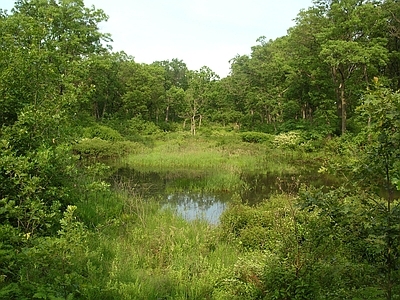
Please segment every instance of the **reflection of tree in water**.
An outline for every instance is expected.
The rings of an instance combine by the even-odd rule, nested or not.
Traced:
[[[268,173],[264,174],[260,173],[242,173],[240,177],[244,184],[240,192],[242,200],[251,204],[256,204],[276,193],[280,193],[297,194],[302,183],[307,185],[311,184],[317,187],[334,185],[338,182],[327,175],[311,171],[313,172],[305,172],[302,174],[282,174]]]
[[[128,167],[124,167],[117,170],[110,178],[110,182],[115,189],[119,189],[128,190],[133,194],[139,195],[145,197],[153,197],[162,195],[165,191],[167,182],[160,172],[151,172],[153,171],[146,172],[138,171],[134,169]]]
[[[218,195],[206,193],[193,193],[189,191],[188,192],[180,193],[174,193],[167,196],[167,199],[168,203],[173,204],[177,204],[186,206],[190,206],[194,205],[191,203],[196,203],[197,206],[202,209],[206,209],[212,205],[213,205],[215,201],[227,202],[222,200],[225,200],[223,199],[219,199]]]
[[[251,204],[255,204],[260,202],[265,199],[267,199],[273,194],[278,192],[293,193],[297,193],[298,187],[299,178],[295,176],[287,174],[285,175],[281,175],[269,173],[265,174],[257,173],[241,173],[241,180],[245,183],[240,193],[243,200]]]
[[[175,193],[175,191],[200,190],[204,190],[207,185],[207,175],[204,171],[200,172],[195,172],[192,170],[176,170],[160,172],[150,171],[139,171],[128,167],[124,167],[119,169],[111,176],[109,180],[112,186],[117,189],[124,188],[125,190],[130,188],[135,191],[135,193],[145,197],[155,197],[164,196],[170,193]]]
[[[205,192],[210,190],[209,185],[209,173],[204,171],[188,170],[167,170],[162,172],[148,171],[140,171],[127,167],[119,169],[110,179],[110,182],[114,188],[126,191],[133,195],[139,195],[144,198],[159,198],[163,205],[167,205],[175,209],[187,219],[193,219],[203,216],[211,223],[216,223],[220,214],[222,213],[234,192],[240,193],[242,200],[251,204],[255,204],[267,199],[273,194],[282,192],[296,194],[301,183],[312,184],[315,186],[328,185],[334,184],[330,178],[313,171],[307,173],[303,172],[302,175],[244,172],[240,175],[240,179],[243,184],[237,191],[231,191],[230,193],[218,192]]]
[[[212,193],[198,192],[205,189],[207,184],[207,174],[204,172],[195,172],[190,169],[188,173],[183,170],[176,170],[169,172],[155,172],[151,171],[147,172],[138,171],[130,168],[121,168],[109,179],[114,188],[126,190],[133,195],[139,195],[143,197],[150,197],[160,199],[161,203],[174,209],[187,220],[193,220],[198,218],[202,218],[213,224],[217,223],[221,214],[224,210],[226,206],[226,202],[230,200],[230,194],[224,193]]]
[[[218,223],[219,218],[221,214],[226,208],[226,204],[229,199],[223,199],[224,197],[220,198],[213,194],[203,193],[193,193],[187,192],[185,193],[171,194],[167,196],[167,206],[175,207],[178,213],[188,220],[192,220],[200,218],[207,220],[209,223],[214,224]],[[230,198],[227,194],[224,198]]]

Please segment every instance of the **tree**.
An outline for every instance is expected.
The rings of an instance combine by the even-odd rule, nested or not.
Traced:
[[[399,41],[400,35],[400,8],[399,4],[397,0],[385,0],[382,5],[383,15],[381,19],[382,21],[382,25],[380,29],[380,34],[388,40],[387,47],[389,53],[388,56],[389,60],[386,66],[385,75],[391,83],[391,88],[394,90],[400,90],[400,45]]]
[[[246,98],[248,93],[251,88],[250,73],[249,62],[250,64],[250,57],[246,55],[238,55],[230,60],[231,66],[231,75],[224,79],[223,80],[223,85],[227,95],[233,105],[234,110],[239,112],[243,116],[247,114],[246,109]]]
[[[124,92],[123,82],[120,78],[119,74],[127,56],[123,53],[107,53],[99,55],[94,55],[89,58],[88,65],[89,68],[88,73],[88,82],[92,89],[88,102],[91,108],[85,108],[91,111],[96,120],[101,120],[107,115],[118,113],[122,106],[122,96]]]
[[[55,103],[54,99],[64,99],[68,102],[65,96],[68,88],[75,93],[80,93],[80,98],[86,99],[89,88],[83,81],[87,70],[84,66],[89,55],[93,53],[101,53],[105,51],[101,41],[109,41],[109,36],[98,31],[97,24],[107,19],[103,11],[85,8],[82,1],[60,1],[34,0],[32,1],[18,1],[13,10],[13,14],[0,19],[0,25],[4,36],[0,49],[0,63],[2,67],[0,77],[3,84],[0,85],[1,103],[5,109],[0,112],[0,119],[4,125],[9,125],[16,121],[21,108],[31,105],[36,109],[46,104]],[[73,108],[72,103],[64,103]]]
[[[173,58],[170,62],[169,60],[163,61],[157,61],[152,64],[163,67],[165,70],[165,90],[169,90],[173,86],[186,90],[188,86],[188,70],[186,65],[183,61],[176,58]]]
[[[249,95],[248,101],[251,106],[251,110],[257,111],[262,123],[273,124],[276,131],[276,123],[283,123],[283,112],[286,100],[284,95],[287,90],[287,76],[292,72],[291,67],[288,63],[287,46],[287,37],[279,38],[273,41],[271,40],[267,42],[262,37],[258,40],[261,44],[253,47],[249,66],[251,70],[251,80],[253,88]]]
[[[198,118],[199,126],[200,126],[202,121],[203,115],[202,115],[204,107],[209,97],[210,89],[213,83],[219,79],[218,75],[217,75],[208,67],[204,66],[198,71],[194,71],[190,73],[189,78],[189,86],[185,93],[185,103],[182,111],[180,116],[185,119],[191,119],[191,131],[192,135],[196,135],[196,118]]]
[[[185,92],[182,88],[174,86],[173,86],[167,90],[165,94],[165,106],[166,104],[165,111],[165,122],[169,122],[171,114],[171,111],[180,111],[181,109],[182,104],[184,101],[185,96]]]
[[[336,108],[333,104],[336,102],[329,69],[320,59],[319,54],[321,50],[321,46],[316,37],[320,29],[325,26],[327,20],[321,17],[317,7],[313,7],[300,12],[296,20],[296,26],[292,28],[288,31],[288,45],[287,54],[292,70],[287,79],[288,79],[286,96],[296,109],[292,117],[296,120],[306,121],[315,128],[327,134],[335,133],[337,124]]]
[[[363,118],[365,122],[366,130],[363,135],[366,146],[364,154],[360,159],[358,171],[359,178],[364,178],[359,182],[380,198],[374,206],[376,224],[373,228],[371,235],[382,255],[381,261],[385,267],[386,283],[385,287],[387,299],[392,299],[400,294],[400,290],[396,289],[400,281],[400,275],[397,266],[400,262],[400,245],[398,238],[400,234],[400,230],[398,226],[400,220],[399,207],[400,202],[395,200],[394,192],[400,188],[400,94],[379,86],[378,78],[375,78],[375,87],[371,92],[366,95],[365,99],[360,108]],[[382,205],[381,191],[385,191],[386,199],[385,198],[386,206]]]
[[[170,61],[169,60],[163,61],[157,61],[153,63],[153,65],[161,67],[165,69],[164,76],[164,94],[163,98],[164,102],[163,104],[165,111],[165,122],[169,122],[171,119],[174,120],[176,119],[176,112],[180,110],[180,106],[182,105],[183,101],[183,93],[188,87],[188,76],[189,72],[185,63],[181,60],[175,58]]]
[[[212,122],[217,122],[225,126],[230,123],[234,124],[235,128],[239,129],[242,116],[242,113],[238,111],[236,105],[235,100],[235,96],[230,92],[232,92],[231,88],[233,84],[232,77],[226,77],[218,81],[216,81],[211,87],[208,100],[205,109],[206,114]]]
[[[43,199],[51,196],[47,193],[60,184],[60,173],[63,167],[52,169],[37,166],[53,161],[49,166],[63,163],[59,157],[63,142],[69,138],[68,126],[79,98],[85,98],[89,89],[85,81],[87,57],[92,53],[105,51],[100,41],[108,36],[97,32],[97,23],[106,19],[104,12],[85,8],[82,1],[50,1],[35,0],[17,2],[12,15],[1,15],[0,24],[3,36],[0,46],[0,69],[0,102],[4,109],[0,113],[2,129],[0,137],[8,142],[2,144],[1,152],[2,158],[1,176],[2,198],[11,203],[21,196],[21,186],[29,187],[29,195],[24,196],[24,204],[18,207],[29,211],[31,197],[41,205],[52,206]],[[49,187],[43,191],[43,186]]]
[[[328,214],[332,219],[332,223],[343,231],[343,242],[347,245],[351,263],[357,265],[366,270],[366,274],[361,275],[363,285],[378,294],[385,294],[387,299],[396,299],[400,294],[400,273],[397,266],[400,262],[399,224],[400,220],[399,201],[395,196],[395,191],[400,189],[400,166],[399,162],[400,154],[400,94],[383,87],[379,82],[379,78],[374,78],[375,83],[363,96],[361,105],[357,109],[363,129],[355,138],[343,137],[340,147],[346,160],[341,158],[332,164],[334,170],[345,172],[347,179],[345,183],[349,188],[342,187],[326,194],[322,193],[308,197],[308,209],[319,208],[324,215]]]
[[[81,102],[87,101],[91,88],[87,82],[88,58],[95,53],[102,53],[106,50],[101,44],[109,37],[98,31],[97,24],[106,19],[106,15],[100,10],[84,8],[83,1],[60,1],[30,0],[32,1],[17,1],[11,15],[0,12],[0,107],[0,215],[0,281],[1,297],[14,298],[28,298],[41,297],[38,290],[44,287],[30,283],[28,288],[19,284],[25,278],[26,263],[30,262],[25,253],[36,253],[41,246],[52,245],[57,249],[58,239],[53,239],[61,225],[62,212],[73,200],[70,193],[76,173],[75,161],[68,145],[74,134],[74,113]]]
[[[326,7],[329,9],[320,11],[328,21],[327,26],[322,28],[318,34],[317,37],[321,45],[320,57],[331,69],[332,78],[337,96],[337,104],[338,110],[341,120],[341,134],[346,133],[348,106],[352,106],[351,95],[355,95],[355,98],[360,96],[360,92],[355,89],[347,86],[352,84],[351,80],[355,74],[367,84],[369,79],[368,68],[373,65],[384,66],[387,60],[387,51],[385,47],[385,40],[371,37],[372,30],[377,19],[382,15],[381,7],[369,1],[348,0],[344,1],[328,1]],[[366,87],[358,79],[355,83],[360,90]],[[321,4],[325,1],[318,1],[316,2]]]
[[[145,119],[149,120],[158,121],[161,110],[163,109],[161,100],[164,95],[164,70],[162,67],[154,65],[139,64],[132,62],[130,65],[131,71],[126,83],[126,89],[125,93],[122,97],[124,105],[125,114],[129,117],[134,117],[141,116]]]

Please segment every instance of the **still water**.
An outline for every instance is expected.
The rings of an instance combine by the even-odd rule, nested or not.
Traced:
[[[175,172],[173,171],[156,172],[152,171],[139,171],[128,167],[124,167],[117,170],[110,179],[112,182],[125,183],[136,194],[144,198],[154,198],[161,202],[164,207],[169,207],[175,210],[187,220],[204,219],[211,224],[217,224],[220,216],[234,196],[238,200],[254,205],[265,199],[268,199],[272,194],[282,192],[296,194],[301,183],[311,183],[315,186],[329,186],[335,184],[332,180],[325,176],[323,176],[314,170],[299,175],[287,174],[276,174],[257,172],[243,172],[237,175],[237,183],[234,188],[227,190],[225,189],[216,191],[215,186],[210,192],[209,183],[210,174],[206,172],[197,172],[192,170]]]

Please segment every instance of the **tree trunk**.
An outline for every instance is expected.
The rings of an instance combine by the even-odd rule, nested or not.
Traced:
[[[107,102],[105,102],[103,106],[102,112],[101,115],[101,119],[103,119],[106,112]]]
[[[169,114],[169,104],[166,108],[166,111],[165,122],[168,122]]]
[[[196,134],[196,126],[195,122],[195,118],[194,114],[191,118],[191,134],[194,135]]]
[[[341,110],[341,131],[342,135],[345,134],[346,130],[347,113],[346,112],[346,104],[345,91],[344,82],[343,80],[339,87],[340,92]]]
[[[335,88],[336,101],[336,105],[337,115],[340,120],[342,117],[342,101],[340,95],[340,84],[339,84],[337,76],[338,70],[336,67],[332,67],[332,77]],[[339,124],[336,126],[340,126],[341,129],[341,124],[339,125]]]

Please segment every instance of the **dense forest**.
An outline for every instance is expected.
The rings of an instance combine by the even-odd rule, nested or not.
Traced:
[[[274,40],[259,37],[249,54],[231,58],[231,73],[222,79],[207,66],[192,71],[178,58],[144,64],[123,52],[112,52],[112,36],[99,31],[99,24],[107,20],[107,13],[94,7],[86,7],[83,0],[17,0],[11,12],[0,11],[0,299],[400,299],[400,209],[398,200],[400,187],[400,3],[396,0],[313,0],[313,6],[298,13],[295,25],[283,36]],[[277,193],[257,205],[249,205],[233,192],[231,203],[215,227],[200,220],[189,223],[167,209],[161,209],[155,199],[144,199],[125,183],[111,184],[108,179],[118,164],[176,169],[205,170],[213,168],[223,170],[225,174],[212,189],[227,192],[242,184],[236,177],[239,169],[259,166],[261,160],[277,173],[313,165],[320,174],[329,174],[340,181],[334,188],[300,185],[291,192]]]

